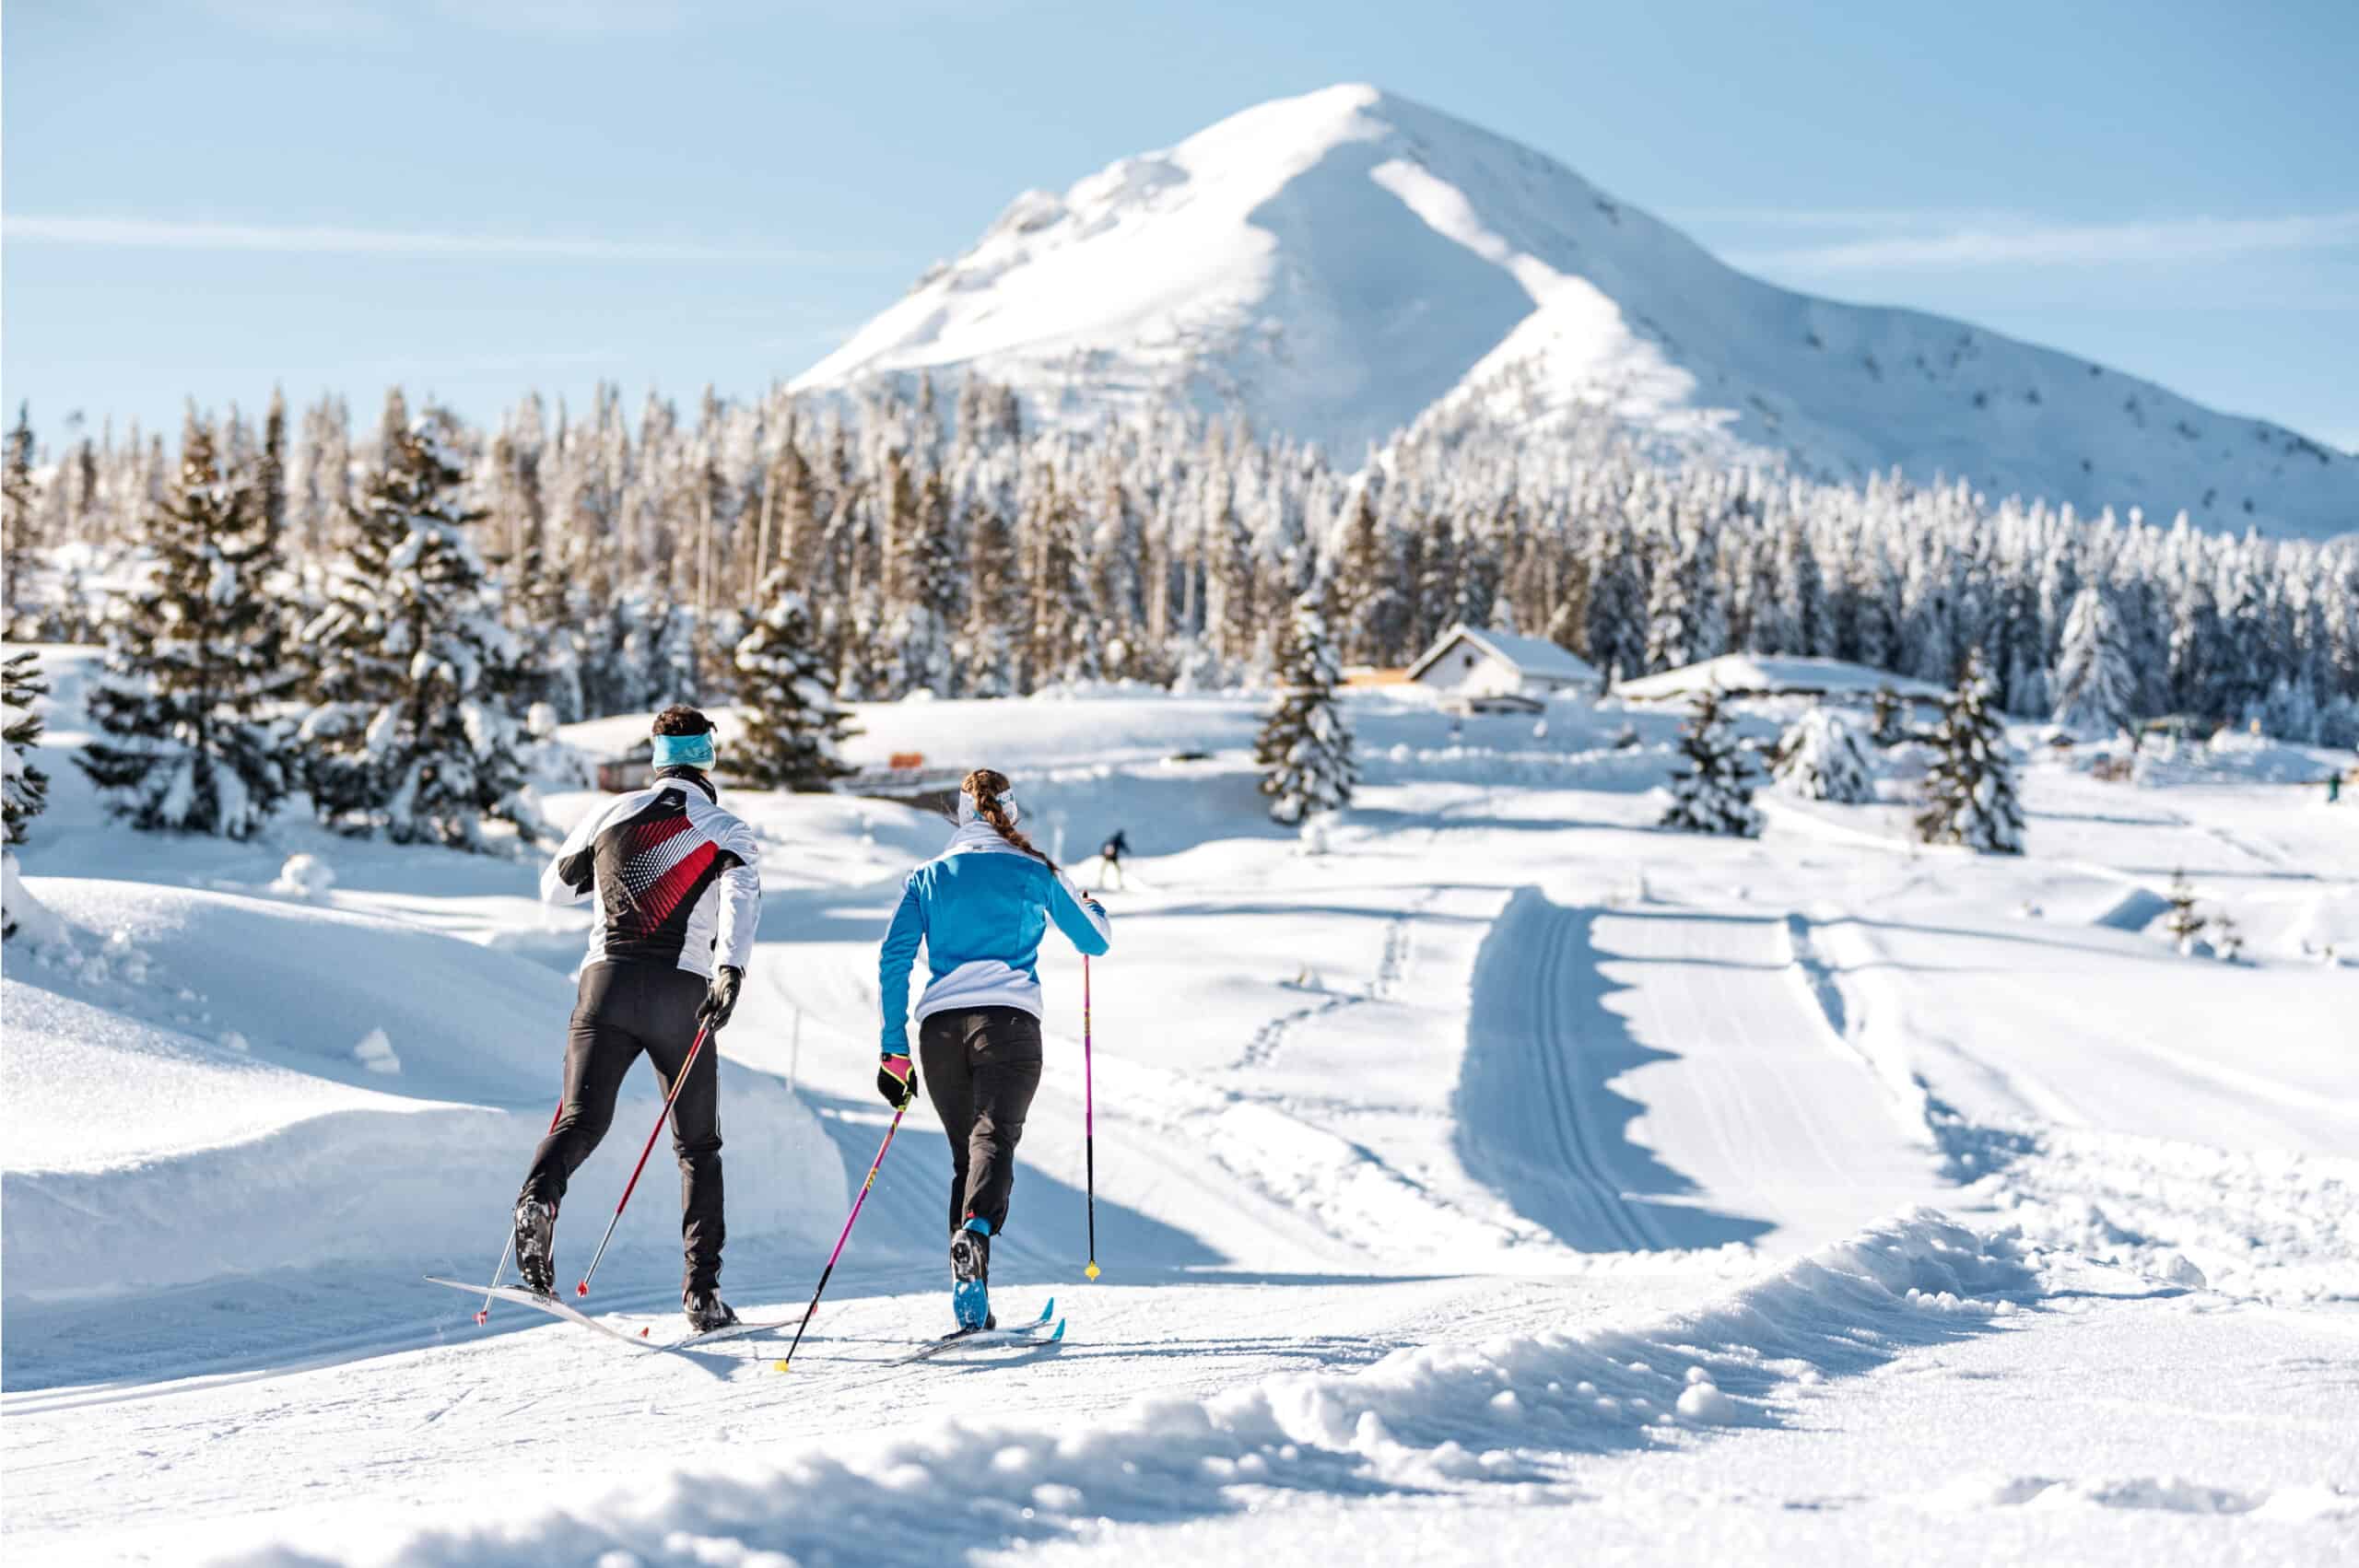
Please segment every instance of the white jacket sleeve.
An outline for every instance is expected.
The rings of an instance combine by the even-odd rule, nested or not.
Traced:
[[[554,858],[545,867],[540,879],[540,897],[546,904],[570,905],[587,900],[594,883],[595,838],[616,809],[611,802],[605,808],[586,814],[568,837]]]
[[[720,908],[714,946],[716,965],[746,970],[758,930],[761,897],[758,867],[760,853],[759,840],[748,825],[733,819],[731,827],[721,838],[719,848],[732,862],[719,876]]]

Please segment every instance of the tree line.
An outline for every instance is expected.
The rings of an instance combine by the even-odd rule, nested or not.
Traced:
[[[2359,743],[2359,547],[2222,535],[1891,478],[1850,488],[1756,471],[1662,466],[1603,433],[1532,444],[1484,433],[1414,433],[1346,468],[1313,448],[1175,409],[1091,430],[1028,428],[1012,391],[975,377],[945,392],[924,378],[841,397],[702,398],[690,413],[651,394],[632,417],[611,385],[579,411],[530,395],[487,427],[390,394],[373,427],[357,432],[343,400],[189,419],[173,451],[155,434],[108,429],[41,448],[23,409],[5,439],[6,620],[12,639],[115,642],[125,732],[149,739],[196,711],[295,727],[247,762],[234,723],[197,725],[199,752],[226,759],[208,807],[230,822],[298,787],[345,824],[466,843],[473,814],[515,814],[522,718],[537,702],[560,721],[752,693],[774,723],[780,779],[824,779],[845,700],[1023,694],[1070,684],[1124,679],[1187,689],[1268,680],[1292,655],[1298,603],[1309,595],[1343,663],[1403,665],[1458,622],[1550,638],[1618,679],[1735,650],[1837,657],[1953,686],[1977,649],[1993,707],[2105,725],[2167,712],[2265,726],[2289,739]],[[206,791],[166,772],[118,783],[150,820],[170,820]],[[201,665],[182,708],[157,708],[158,675]]]

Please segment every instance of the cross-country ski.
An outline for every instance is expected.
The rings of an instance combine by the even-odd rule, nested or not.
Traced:
[[[0,1562],[84,1568],[1097,1568],[1111,1565],[2219,1568],[2359,1562],[2359,456],[2350,7],[1915,6],[809,6],[237,2],[7,7],[0,634]]]

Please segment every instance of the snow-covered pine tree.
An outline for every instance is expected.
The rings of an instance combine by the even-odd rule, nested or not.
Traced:
[[[50,689],[40,670],[38,654],[29,649],[7,654],[0,662],[0,812],[5,817],[5,844],[11,847],[27,842],[29,821],[46,809],[48,775],[32,764],[29,753],[39,744],[44,722],[32,705]]]
[[[734,661],[744,733],[729,755],[731,771],[757,788],[820,791],[851,770],[841,762],[837,746],[853,732],[847,713],[839,707],[817,647],[817,630],[803,595],[792,587],[789,573],[780,569],[762,585],[763,610],[735,648]]]
[[[1996,710],[1993,685],[1979,648],[1970,650],[1957,688],[1945,702],[1942,719],[1931,738],[1937,754],[1925,779],[1925,806],[1916,821],[1920,837],[1927,843],[1961,845],[1979,852],[2018,854],[2023,850],[2024,818],[2018,797],[2015,766],[2007,750],[2003,727]]]
[[[16,937],[21,923],[29,923],[33,940],[41,940],[46,913],[19,884],[14,848],[27,840],[29,821],[46,808],[47,775],[33,766],[28,754],[37,745],[43,725],[32,703],[49,689],[40,674],[37,653],[26,649],[0,660],[0,805],[5,805],[5,838],[0,838],[0,940]]]
[[[2052,685],[2056,701],[2052,721],[2069,730],[2106,738],[2129,726],[2134,715],[2136,678],[2126,655],[2110,597],[2102,586],[2092,582],[2078,591],[2068,613]]]
[[[119,597],[109,610],[105,667],[85,700],[90,720],[106,738],[88,744],[76,762],[110,798],[109,808],[141,829],[250,837],[263,828],[289,790],[281,728],[268,710],[289,683],[282,663],[283,625],[268,580],[279,566],[278,541],[265,521],[254,474],[226,463],[216,433],[191,415],[182,437],[182,468],[174,497],[159,509],[148,530],[149,569],[142,584]]]
[[[1271,799],[1270,814],[1278,823],[1297,826],[1309,816],[1347,807],[1357,780],[1352,732],[1335,695],[1340,669],[1315,592],[1297,599],[1279,657],[1277,706],[1268,716],[1257,740],[1256,759],[1262,770],[1260,790]]]
[[[1865,746],[1847,717],[1832,707],[1813,706],[1781,737],[1773,767],[1774,777],[1788,791],[1805,798],[1846,803],[1868,803],[1875,799],[1872,773]]]
[[[513,636],[500,622],[496,600],[465,530],[479,518],[461,499],[465,479],[448,415],[435,409],[410,423],[396,395],[389,401],[384,451],[360,495],[352,524],[355,544],[330,585],[327,606],[305,629],[315,706],[301,729],[314,801],[324,818],[353,831],[382,827],[396,842],[429,841],[471,849],[484,848],[483,818],[508,820],[528,843],[546,830],[528,788],[522,755],[529,696]]]
[[[967,615],[957,641],[963,689],[969,696],[991,697],[1008,696],[1014,689],[1023,614],[1022,586],[1017,577],[1015,540],[1003,511],[986,501],[973,514],[968,552]]]
[[[2182,955],[2192,956],[2195,943],[2209,922],[2197,910],[2197,895],[2182,870],[2175,872],[2165,895],[2171,911],[2165,925]]]
[[[1685,763],[1672,778],[1672,803],[1661,822],[1664,826],[1689,832],[1751,837],[1758,835],[1762,818],[1753,801],[1753,776],[1744,756],[1735,741],[1721,694],[1715,686],[1697,691],[1689,716],[1681,727],[1680,749]]]
[[[35,508],[39,496],[33,474],[35,442],[29,417],[29,404],[20,402],[18,415],[5,438],[5,456],[0,458],[0,624],[10,637],[19,635],[19,628],[29,631],[35,619],[23,574],[34,542]]]
[[[1890,747],[1907,738],[1904,706],[1896,691],[1889,685],[1879,686],[1872,695],[1871,738],[1879,747]]]

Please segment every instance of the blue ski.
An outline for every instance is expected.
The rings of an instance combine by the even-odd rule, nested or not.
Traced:
[[[930,1341],[898,1360],[897,1364],[905,1364],[929,1359],[947,1351],[969,1345],[1019,1343],[1054,1343],[1062,1340],[1066,1322],[1054,1315],[1055,1301],[1051,1297],[1037,1318],[1019,1325],[983,1328],[963,1328]]]

